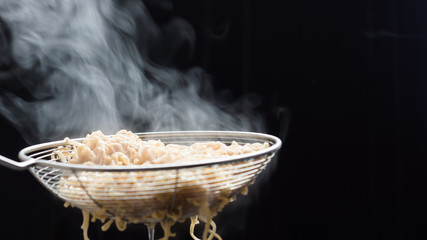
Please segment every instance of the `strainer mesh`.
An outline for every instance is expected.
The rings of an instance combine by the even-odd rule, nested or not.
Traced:
[[[182,218],[197,215],[198,203],[207,202],[214,204],[223,198],[230,199],[254,182],[255,178],[266,166],[274,156],[274,152],[269,152],[264,155],[237,161],[213,164],[203,166],[167,169],[124,171],[84,171],[72,169],[66,169],[37,164],[30,168],[31,173],[48,189],[60,198],[74,206],[91,213],[104,214],[108,217],[116,217],[133,222],[142,221],[146,222],[155,221],[151,216],[157,211],[164,209],[174,210],[179,209]],[[60,162],[59,152],[67,157],[71,156],[72,146],[62,145],[33,152],[29,157],[48,162]]]

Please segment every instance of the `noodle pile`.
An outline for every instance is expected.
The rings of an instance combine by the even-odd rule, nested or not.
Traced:
[[[228,202],[233,201],[237,192],[247,193],[247,184],[237,188],[229,182],[235,179],[235,173],[241,163],[236,163],[198,168],[192,168],[180,170],[144,171],[116,172],[87,171],[63,173],[58,186],[58,192],[67,201],[66,205],[76,206],[82,209],[83,217],[82,229],[85,240],[89,239],[87,234],[89,222],[99,220],[104,223],[101,230],[105,231],[114,223],[119,230],[124,231],[128,223],[152,223],[159,222],[164,232],[163,240],[176,236],[171,232],[171,228],[176,222],[191,218],[190,234],[193,239],[198,240],[194,233],[195,225],[201,221],[205,223],[202,240],[222,239],[216,232],[216,226],[212,219]],[[122,130],[113,136],[106,136],[99,131],[89,134],[81,143],[65,138],[70,147],[56,150],[56,155],[61,161],[71,164],[125,166],[154,165],[152,164],[194,162],[231,156],[254,152],[269,147],[268,143],[257,143],[241,145],[235,142],[228,145],[217,141],[203,142],[197,142],[190,145],[166,144],[159,140],[150,140],[144,141],[130,131]]]

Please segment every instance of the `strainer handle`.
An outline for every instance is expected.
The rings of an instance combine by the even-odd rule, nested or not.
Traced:
[[[0,165],[7,167],[14,170],[25,170],[30,166],[34,164],[35,164],[36,160],[35,159],[31,159],[26,161],[21,162],[15,161],[6,157],[0,155]]]

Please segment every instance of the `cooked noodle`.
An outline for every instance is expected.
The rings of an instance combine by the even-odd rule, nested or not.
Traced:
[[[176,236],[171,232],[171,228],[176,222],[191,216],[186,215],[193,208],[198,209],[191,218],[190,235],[195,240],[200,239],[194,235],[194,226],[201,221],[205,224],[201,240],[221,239],[216,230],[216,226],[213,219],[229,202],[233,201],[237,191],[247,194],[247,185],[234,191],[228,186],[227,180],[234,179],[231,169],[238,167],[238,163],[234,165],[226,164],[218,166],[180,171],[179,175],[172,170],[159,171],[121,172],[98,172],[86,171],[63,174],[59,183],[58,189],[63,198],[69,201],[65,206],[78,206],[83,201],[86,207],[82,210],[83,216],[83,222],[82,226],[84,239],[88,240],[88,231],[90,215],[92,215],[92,222],[99,220],[103,223],[101,229],[106,232],[114,222],[119,231],[124,231],[129,223],[136,223],[159,222],[164,232],[163,240]],[[150,140],[144,141],[130,131],[122,130],[113,136],[105,136],[100,131],[94,132],[86,137],[81,143],[66,138],[66,142],[72,147],[57,150],[56,155],[61,161],[71,164],[98,165],[129,166],[175,163],[193,162],[254,152],[269,147],[268,143],[257,143],[240,145],[236,141],[228,145],[217,141],[204,142],[196,142],[191,145],[165,144],[159,140]],[[156,187],[169,184],[171,174],[176,174],[175,189],[151,192]],[[212,190],[206,185],[211,181],[216,181],[218,186],[214,194],[208,194]],[[149,207],[154,203],[164,208]]]

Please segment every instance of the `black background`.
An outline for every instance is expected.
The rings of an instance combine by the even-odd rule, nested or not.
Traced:
[[[173,2],[173,8],[168,9],[168,1],[147,1],[147,6],[160,26],[175,17],[183,18],[193,26],[196,33],[196,45],[193,55],[180,63],[179,67],[200,66],[213,76],[213,83],[216,89],[229,89],[237,96],[254,93],[262,97],[263,102],[259,109],[267,121],[267,132],[282,137],[284,144],[276,160],[256,185],[250,188],[251,194],[228,206],[217,218],[220,234],[226,239],[427,239],[427,170],[425,145],[427,140],[427,67],[427,1],[382,0],[336,1],[329,0],[265,1],[181,0]],[[27,172],[18,172],[0,167],[0,239],[81,239],[81,216],[78,210],[65,208]],[[15,158],[18,151],[27,145],[6,120],[1,119],[0,153]],[[113,228],[103,234],[99,229],[100,224],[92,224],[90,230],[91,239],[144,239],[146,233],[142,226],[132,226],[125,232],[119,232]],[[181,239],[188,239],[187,222],[174,228]],[[2,66],[5,73],[8,67]]]

